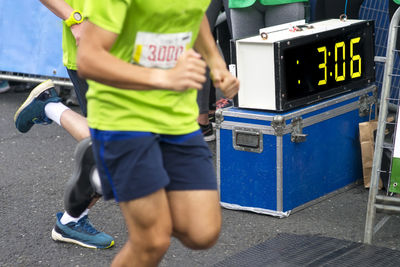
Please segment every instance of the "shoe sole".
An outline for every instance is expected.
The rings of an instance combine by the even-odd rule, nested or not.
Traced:
[[[204,133],[203,132],[203,137],[206,142],[210,142],[216,140],[216,136],[214,132],[214,128],[215,128],[213,123],[209,123],[211,124],[211,130],[209,132],[213,133],[210,135],[206,135],[208,134],[208,130],[206,134]]]
[[[74,153],[75,167],[72,175],[66,186],[64,197],[64,201],[65,209],[71,216],[75,217],[79,217],[83,211],[87,208],[92,201],[95,195],[95,190],[91,184],[89,176],[95,163],[93,155],[91,149],[91,138],[86,138],[78,143]],[[87,160],[86,164],[82,163]]]
[[[205,141],[208,142],[210,142],[216,140],[216,138],[214,134],[210,136],[203,136]]]
[[[9,91],[11,88],[12,87],[8,86],[6,87],[0,88],[0,93],[4,93]]]
[[[95,249],[106,249],[112,247],[114,244],[114,240],[111,242],[109,246],[105,247],[99,247],[92,245],[87,244],[74,239],[64,237],[60,234],[56,232],[54,228],[53,228],[51,236],[54,241],[57,241],[71,243],[79,245],[83,247]]]
[[[53,87],[54,87],[54,85],[51,80],[46,80],[34,88],[31,92],[28,97],[25,101],[20,107],[17,111],[14,116],[14,121],[15,123],[17,119],[22,110],[26,108],[30,103],[42,93],[47,90]]]

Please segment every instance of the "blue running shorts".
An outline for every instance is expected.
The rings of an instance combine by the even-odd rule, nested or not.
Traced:
[[[93,148],[97,165],[101,179],[103,193],[103,197],[107,200],[114,198],[118,202],[128,201],[143,197],[164,188],[168,191],[173,190],[217,190],[217,184],[212,159],[212,155],[204,139],[200,130],[186,135],[161,135],[148,132],[106,131],[91,129],[91,135],[93,143]]]

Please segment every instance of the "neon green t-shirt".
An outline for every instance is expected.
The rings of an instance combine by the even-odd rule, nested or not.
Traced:
[[[119,34],[110,51],[113,55],[127,62],[147,67],[153,67],[166,69],[175,66],[177,57],[185,50],[192,47],[196,39],[201,22],[210,0],[115,0],[86,0],[84,10],[86,15],[91,22],[104,29]],[[174,135],[190,133],[199,129],[197,122],[198,108],[196,100],[197,90],[192,89],[182,92],[177,92],[169,90],[135,90],[119,89],[89,80],[89,89],[87,94],[88,106],[88,123],[91,128],[102,130],[121,131],[147,131],[162,134],[170,134]]]
[[[63,65],[69,69],[75,70],[77,69],[76,58],[77,52],[76,41],[69,27],[66,26],[65,22],[63,22],[62,46],[63,52]],[[64,0],[74,9],[83,12],[84,4],[84,0]]]
[[[299,2],[306,2],[309,0],[229,0],[229,7],[232,8],[245,8],[251,6],[257,1],[258,1],[263,5],[277,5],[294,3]]]

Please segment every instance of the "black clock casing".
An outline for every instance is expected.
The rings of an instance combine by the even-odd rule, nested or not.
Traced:
[[[312,103],[344,93],[364,88],[375,81],[374,44],[374,21],[362,21],[345,27],[275,43],[275,50],[276,106],[278,111],[283,111]]]

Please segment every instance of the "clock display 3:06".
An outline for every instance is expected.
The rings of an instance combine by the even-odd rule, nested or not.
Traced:
[[[291,43],[283,49],[282,55],[283,77],[282,84],[285,91],[285,97],[287,101],[299,99],[331,90],[338,92],[344,90],[352,90],[360,87],[365,82],[374,77],[373,66],[373,41],[371,27],[360,29],[355,29],[344,31],[335,31],[326,36],[320,37],[313,35],[308,36]]]
[[[346,80],[346,63],[349,63],[350,73],[350,79],[361,77],[362,67],[362,60],[360,55],[355,53],[355,46],[360,43],[360,37],[351,38],[347,48],[345,42],[343,41],[335,43],[334,50],[334,57],[335,63],[334,72],[334,78],[336,82],[338,82]],[[323,53],[323,62],[320,63],[318,67],[323,71],[323,79],[318,81],[318,86],[325,85],[327,84],[328,76],[328,56],[331,56],[332,52],[327,50],[327,46],[322,46],[317,48],[318,53]],[[350,49],[350,60],[346,60],[346,49],[348,49]],[[330,72],[331,77],[332,76],[332,72]]]

